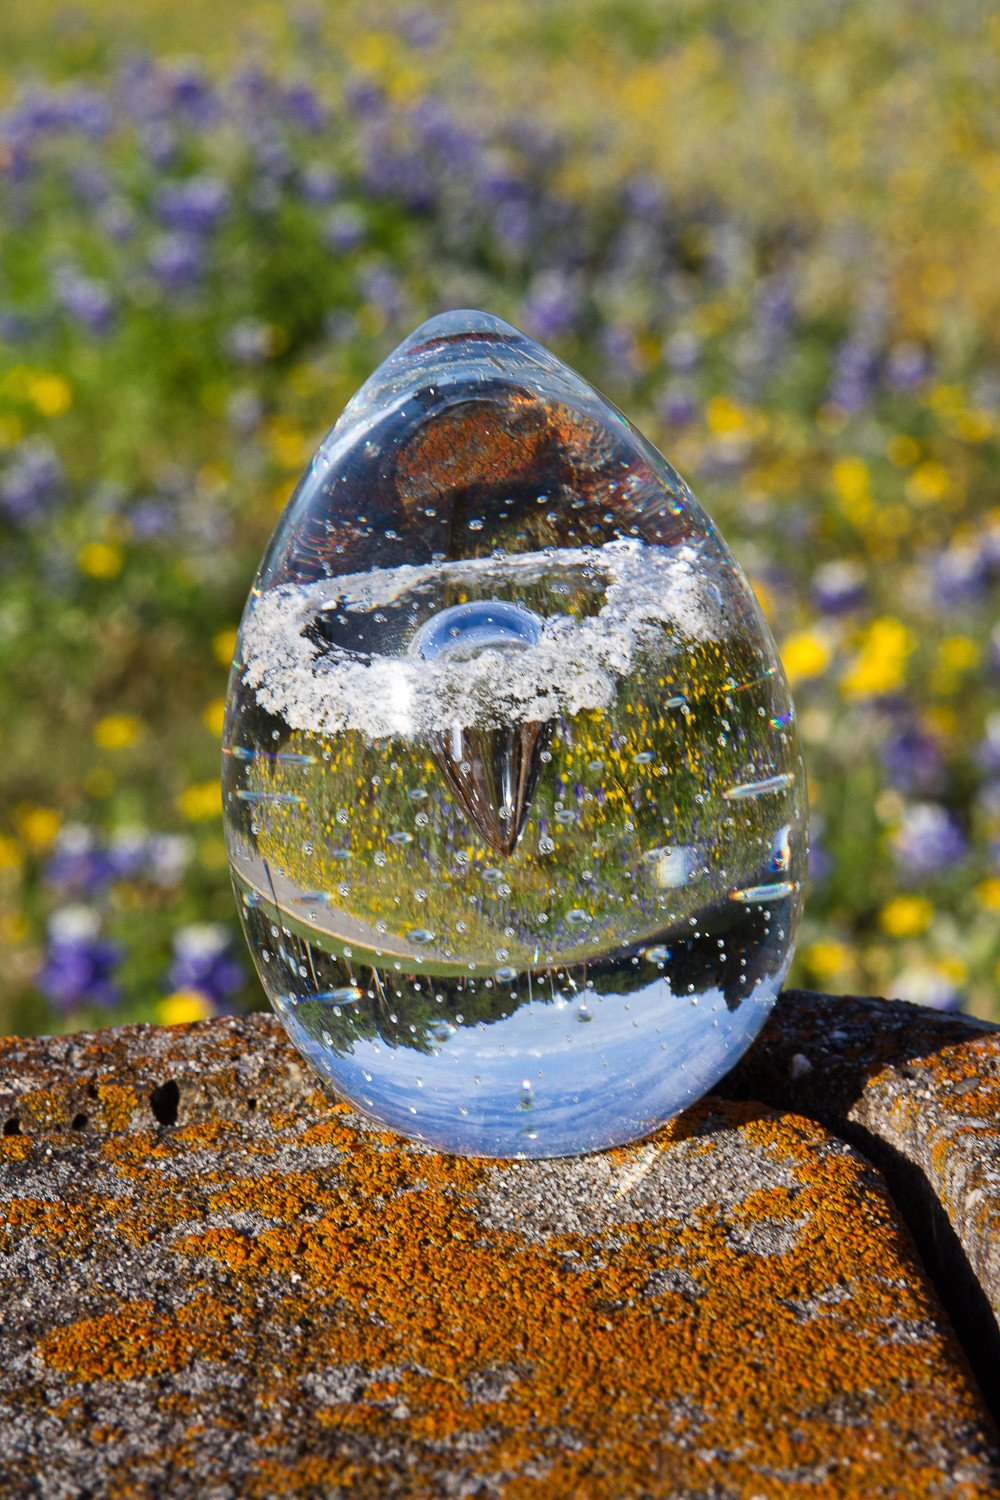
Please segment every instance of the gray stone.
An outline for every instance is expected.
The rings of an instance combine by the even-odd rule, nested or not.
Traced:
[[[904,1087],[874,1075],[863,1032],[883,1015],[876,1003],[799,998],[784,1000],[773,1027],[727,1086],[732,1094],[768,1091],[778,1108],[747,1097],[709,1098],[636,1147],[556,1162],[487,1163],[440,1156],[385,1133],[323,1094],[269,1017],[0,1044],[0,1082],[8,1130],[0,1143],[0,1424],[0,1493],[6,1496],[360,1496],[777,1496],[801,1494],[981,1496],[1000,1492],[1000,1443],[964,1355],[881,1173],[843,1136],[872,1087],[869,1135],[880,1090]],[[920,1106],[944,1111],[942,1085],[921,1065],[940,1020],[886,1009]],[[976,1123],[980,1084],[953,1095]],[[837,1097],[843,1128],[809,1119]],[[986,1037],[960,1025],[946,1033],[960,1049]],[[981,1048],[974,1077],[992,1077]]]

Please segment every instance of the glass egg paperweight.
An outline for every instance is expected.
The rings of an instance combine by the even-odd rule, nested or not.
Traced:
[[[753,592],[712,523],[669,463],[592,387],[537,343],[491,315],[453,311],[424,324],[395,350],[354,397],[318,450],[277,524],[244,612],[229,686],[223,756],[226,839],[242,922],[268,997],[296,1046],[341,1096],[382,1124],[445,1151],[488,1157],[543,1157],[587,1152],[640,1138],[710,1089],[746,1050],[766,1019],[790,963],[806,858],[804,777],[786,678]]]

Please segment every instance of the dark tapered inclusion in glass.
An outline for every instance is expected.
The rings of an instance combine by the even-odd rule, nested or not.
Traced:
[[[348,1100],[387,1125],[446,1150],[490,1156],[548,1156],[596,1149],[643,1136],[712,1086],[745,1050],[764,1022],[790,962],[805,862],[804,783],[787,686],[768,630],[741,571],[683,481],[616,409],[555,357],[505,323],[479,312],[452,312],[423,325],[369,378],[322,444],[277,525],[244,613],[227,702],[223,765],[226,840],[244,927],[268,995],[296,1045]]]

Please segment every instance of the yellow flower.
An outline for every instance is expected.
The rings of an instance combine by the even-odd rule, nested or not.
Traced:
[[[157,1002],[156,1015],[159,1023],[165,1025],[176,1025],[187,1024],[209,1018],[214,1013],[211,1004],[200,992],[193,990],[179,990]]]
[[[849,949],[843,944],[832,940],[819,940],[806,949],[803,955],[805,962],[819,981],[824,982],[834,978],[849,966],[851,957]]]
[[[993,876],[985,879],[978,884],[975,889],[976,898],[982,907],[988,911],[1000,914],[1000,878]]]
[[[25,941],[31,930],[24,912],[5,912],[0,917],[0,942],[7,942],[11,945]]]
[[[17,840],[7,835],[0,834],[0,870],[15,870],[19,868],[22,862],[22,856],[20,846]]]
[[[706,412],[707,425],[712,433],[721,436],[743,433],[748,425],[747,414],[742,407],[727,396],[718,395],[711,398],[707,403]]]
[[[143,735],[144,727],[140,720],[131,715],[107,715],[94,726],[93,738],[96,745],[103,750],[116,751],[128,749]]]
[[[270,421],[268,435],[270,451],[275,460],[282,468],[293,470],[301,468],[311,455],[311,442],[302,428],[285,417],[277,416]]]
[[[843,512],[850,521],[861,521],[872,511],[870,476],[867,464],[858,456],[848,456],[838,460],[833,466],[831,478]]]
[[[235,652],[238,631],[234,628],[228,628],[215,633],[212,642],[212,648],[215,659],[223,666],[229,668]]]
[[[907,434],[895,434],[888,442],[886,446],[886,455],[894,466],[900,468],[910,468],[917,462],[920,456],[920,445],[913,437]]]
[[[929,707],[924,713],[924,723],[929,731],[936,734],[945,739],[953,737],[957,734],[960,726],[959,717],[952,707],[942,704],[936,704]]]
[[[965,672],[976,666],[979,660],[980,652],[978,644],[968,636],[958,635],[951,635],[942,640],[938,649],[938,659],[941,666],[951,672]]]
[[[802,632],[787,639],[781,649],[782,660],[789,680],[792,684],[821,674],[830,663],[831,651],[828,642],[815,632]]]
[[[203,713],[203,723],[213,736],[220,738],[223,730],[225,711],[225,699],[219,697],[208,704]]]
[[[25,941],[30,932],[30,927],[23,913],[11,911],[0,915],[0,941],[14,945]]]
[[[17,443],[23,435],[23,425],[17,416],[12,413],[0,413],[0,447],[10,447]]]
[[[941,500],[951,490],[951,480],[948,471],[943,464],[935,460],[927,460],[916,467],[909,476],[906,486],[907,497],[915,504],[926,504]]]
[[[849,697],[871,697],[889,693],[900,686],[904,678],[906,663],[915,646],[914,636],[902,622],[891,617],[882,617],[872,622],[863,636],[859,650],[842,683],[845,695]]]
[[[881,911],[879,920],[883,931],[894,937],[906,937],[919,935],[927,929],[931,922],[934,912],[933,906],[926,898],[914,895],[902,895],[891,900]]]
[[[83,546],[77,554],[77,561],[82,571],[94,578],[104,580],[113,578],[120,572],[124,562],[124,554],[122,548],[116,544],[94,541]]]
[[[773,592],[763,580],[751,579],[751,586],[762,612],[769,623],[773,625],[775,614],[775,604]]]
[[[72,393],[68,382],[60,375],[39,373],[29,381],[27,394],[32,403],[41,414],[48,417],[60,415],[68,409],[72,402]]]
[[[943,416],[958,417],[964,406],[961,388],[955,384],[948,384],[942,383],[933,388],[928,397],[928,405]]]
[[[190,784],[178,797],[178,806],[183,816],[190,821],[205,821],[217,818],[221,812],[221,786],[216,780]]]
[[[43,849],[52,843],[59,831],[62,821],[58,813],[52,809],[43,807],[22,807],[17,814],[17,823],[24,840],[34,849]]]

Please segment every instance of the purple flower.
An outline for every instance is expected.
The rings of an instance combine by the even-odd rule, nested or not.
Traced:
[[[288,180],[293,174],[293,160],[286,141],[268,124],[257,130],[253,138],[253,158],[255,169],[260,179],[253,195],[253,201],[260,206],[262,191],[267,198],[267,189],[271,190],[272,201],[277,202],[274,193],[278,185]]]
[[[65,475],[54,449],[45,439],[31,437],[15,447],[7,464],[0,474],[0,511],[16,522],[28,524],[38,521],[55,505],[64,492]]]
[[[62,309],[72,320],[93,333],[105,333],[114,321],[115,305],[110,290],[103,282],[73,270],[66,270],[57,277],[57,298]]]
[[[824,842],[825,820],[815,814],[810,818],[808,861],[808,878],[812,885],[820,884],[828,878],[833,868],[833,860]]]
[[[353,113],[362,118],[373,118],[383,113],[386,101],[384,92],[381,87],[368,77],[359,76],[347,81],[344,90],[345,100]]]
[[[402,299],[398,279],[388,267],[376,266],[365,270],[360,277],[361,288],[366,301],[373,307],[390,323],[398,319],[402,310]]]
[[[486,152],[480,158],[476,166],[475,187],[478,198],[492,204],[523,198],[526,185],[511,163],[505,158]]]
[[[877,356],[875,348],[864,334],[854,334],[843,340],[836,351],[832,377],[826,400],[850,414],[859,411],[865,407],[873,394],[877,372]]]
[[[812,598],[818,609],[826,615],[839,615],[859,608],[867,599],[867,586],[864,570],[859,564],[846,560],[835,560],[817,567],[812,580]]]
[[[918,344],[908,341],[896,345],[890,352],[885,365],[885,380],[887,384],[901,390],[912,391],[921,385],[929,375],[931,366],[930,358],[926,350]]]
[[[129,239],[134,232],[136,224],[136,217],[129,203],[124,198],[114,198],[102,206],[98,216],[100,224],[109,238],[116,243],[123,243]]]
[[[103,203],[108,197],[110,190],[108,175],[102,167],[91,161],[83,161],[74,165],[70,173],[70,183],[73,191],[83,204],[94,206]]]
[[[326,218],[321,230],[321,239],[326,248],[337,254],[347,254],[355,250],[364,242],[367,232],[365,218],[360,209],[354,204],[342,204],[332,210]]]
[[[145,873],[149,856],[149,836],[144,828],[137,826],[120,829],[112,835],[105,852],[105,856],[112,879],[118,881],[128,881],[137,879]]]
[[[12,114],[12,123],[28,136],[65,131],[76,131],[95,138],[103,136],[110,129],[113,119],[111,107],[105,93],[83,86],[77,85],[60,88],[32,87],[23,94]]]
[[[338,175],[326,164],[321,162],[312,162],[301,169],[299,180],[302,196],[308,202],[320,205],[329,204],[335,200],[339,187]]]
[[[80,895],[92,895],[100,891],[111,881],[112,869],[108,857],[91,829],[81,824],[69,824],[62,828],[57,836],[44,869],[44,879],[48,885],[65,892],[72,891]]]
[[[914,966],[905,970],[898,977],[893,987],[893,996],[921,1005],[947,1012],[956,1012],[962,1008],[963,996],[952,980],[939,969],[934,967]]]
[[[771,338],[779,337],[784,338],[793,328],[796,318],[796,307],[791,285],[785,277],[775,275],[763,283],[756,297],[755,317],[762,329]]]
[[[666,192],[660,179],[655,174],[638,174],[625,181],[622,197],[624,206],[627,213],[643,220],[655,219],[661,216],[666,205]]]
[[[439,99],[429,97],[422,100],[411,110],[408,123],[410,132],[423,146],[438,153],[448,164],[449,170],[466,173],[479,152],[477,136],[457,119],[451,109]]]
[[[128,511],[128,521],[133,535],[140,541],[151,540],[172,530],[176,522],[176,509],[171,499],[158,496],[146,496],[136,501]]]
[[[702,350],[700,341],[694,333],[686,330],[679,330],[666,341],[664,349],[665,360],[670,369],[680,374],[690,373],[700,362]]]
[[[914,803],[906,809],[892,839],[893,850],[901,875],[910,879],[934,876],[952,867],[962,859],[967,849],[966,840],[954,817],[943,807],[935,802]]]
[[[693,394],[688,388],[675,382],[667,386],[658,399],[656,406],[658,416],[665,425],[675,427],[685,426],[693,420],[697,412],[697,404]]]
[[[494,225],[495,233],[506,249],[515,252],[522,252],[528,249],[532,235],[532,222],[530,209],[527,203],[519,198],[506,201],[498,205],[494,217]]]
[[[1000,712],[994,712],[989,716],[986,726],[986,733],[975,750],[975,759],[978,766],[989,775],[1000,775]]]
[[[105,93],[93,88],[77,85],[69,89],[63,97],[63,122],[65,126],[93,138],[100,138],[107,134],[113,123],[113,111],[109,100]]]
[[[168,170],[177,159],[179,148],[177,134],[172,125],[165,121],[152,121],[142,133],[142,143],[152,166],[160,171]]]
[[[933,603],[947,607],[963,604],[980,596],[987,583],[987,571],[981,548],[971,544],[956,544],[930,558],[929,579]]]
[[[259,395],[251,389],[241,389],[232,393],[227,402],[227,420],[234,431],[243,435],[248,435],[255,431],[259,426],[264,414],[264,405]]]
[[[204,269],[204,253],[202,241],[194,235],[176,232],[161,235],[154,242],[149,252],[148,263],[151,272],[165,290],[181,290],[197,281]]]
[[[230,203],[229,189],[221,179],[206,173],[191,177],[182,182],[168,184],[157,193],[154,207],[161,221],[167,228],[191,234],[206,234],[217,228],[228,211]]]
[[[69,1011],[83,1005],[95,1005],[107,1008],[114,1006],[120,998],[120,989],[113,977],[122,959],[122,952],[118,945],[99,936],[99,919],[95,912],[85,906],[69,906],[56,911],[50,919],[45,957],[37,978],[39,988],[53,1006],[62,1011]]]
[[[879,753],[890,785],[907,794],[930,794],[940,790],[944,768],[943,756],[937,740],[931,735],[915,726],[908,726],[889,736],[880,744]]]
[[[265,72],[256,63],[250,63],[242,67],[234,76],[230,87],[236,113],[242,120],[250,117],[259,118],[272,111],[274,106],[274,91],[272,83]]]
[[[270,326],[266,323],[251,319],[244,319],[232,326],[225,336],[224,345],[229,355],[239,364],[248,365],[257,364],[267,358],[270,348]]]
[[[219,103],[214,88],[200,64],[190,61],[174,63],[161,73],[165,103],[170,112],[183,115],[190,123],[201,126],[212,123],[220,115]]]
[[[635,337],[629,329],[617,324],[610,323],[605,326],[601,336],[601,342],[604,352],[615,366],[619,374],[626,377],[634,375],[639,367],[639,356]]]
[[[522,317],[526,327],[542,340],[567,336],[578,328],[581,312],[581,295],[578,283],[558,271],[547,271],[535,277],[523,306]]]
[[[401,12],[395,17],[394,24],[399,35],[414,49],[423,50],[434,46],[441,34],[442,24],[441,19],[429,6],[418,6]]]
[[[196,990],[217,1006],[221,1006],[241,988],[245,979],[245,968],[233,953],[231,934],[221,923],[198,923],[181,928],[174,936],[174,957],[169,972],[169,982],[174,990]]]
[[[308,84],[300,81],[291,85],[285,89],[282,98],[283,108],[286,118],[305,131],[318,134],[325,126],[328,118],[328,110]]]
[[[191,841],[187,836],[179,834],[153,835],[148,845],[149,877],[154,883],[164,888],[169,888],[178,884],[182,878],[191,856],[192,848]]]
[[[988,525],[980,539],[979,546],[981,564],[986,578],[991,583],[1000,579],[1000,525],[993,523]]]

